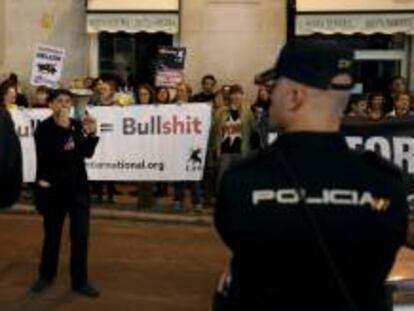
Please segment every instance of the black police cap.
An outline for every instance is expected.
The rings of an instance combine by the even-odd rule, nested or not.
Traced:
[[[336,46],[333,43],[308,40],[292,40],[284,46],[273,68],[271,68],[259,74],[255,78],[255,83],[262,84],[271,80],[275,80],[281,77],[285,77],[297,82],[316,88],[321,89],[350,90],[353,86],[353,72],[354,54],[352,50]],[[341,79],[335,82],[335,78],[343,74],[348,75],[349,79]]]

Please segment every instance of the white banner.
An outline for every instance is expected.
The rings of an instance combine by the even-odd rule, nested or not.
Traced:
[[[61,48],[43,45],[39,45],[36,50],[32,66],[32,73],[30,83],[35,86],[44,85],[52,88],[56,88],[61,77],[63,68],[63,62],[65,54],[65,50]]]
[[[46,118],[51,115],[51,111],[48,109],[20,109],[10,111],[11,114],[15,123],[16,130],[20,139],[22,148],[23,160],[23,178],[24,182],[32,182],[35,180],[36,168],[36,158],[35,145],[33,136],[36,128],[39,123]]]
[[[207,104],[192,104],[172,105],[153,105],[122,107],[96,107],[88,109],[90,114],[98,119],[98,133],[100,140],[93,158],[87,161],[89,180],[140,181],[156,181],[201,180],[203,176],[209,134],[211,123],[211,106]],[[33,135],[36,125],[51,114],[47,109],[26,109],[14,111],[12,114],[21,140],[24,160],[24,182],[30,182],[35,180],[36,162]]]

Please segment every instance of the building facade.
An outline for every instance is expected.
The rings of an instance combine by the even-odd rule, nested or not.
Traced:
[[[254,96],[253,78],[256,73],[275,61],[277,49],[286,41],[286,1],[282,0],[87,0],[2,0],[0,4],[0,72],[17,72],[26,86],[29,80],[34,52],[37,44],[45,44],[64,48],[66,52],[63,75],[63,81],[84,76],[97,76],[102,73],[118,70],[142,80],[150,73],[155,47],[159,45],[169,45],[187,47],[187,58],[185,68],[186,80],[197,89],[202,75],[211,73],[218,77],[220,83],[241,83],[252,97]]]

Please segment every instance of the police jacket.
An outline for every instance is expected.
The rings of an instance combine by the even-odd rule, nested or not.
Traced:
[[[344,296],[348,295],[358,310],[386,310],[384,283],[393,265],[398,250],[405,241],[407,222],[407,209],[406,195],[400,170],[374,154],[363,154],[350,150],[341,134],[298,132],[283,135],[267,150],[253,159],[240,164],[226,172],[221,183],[215,218],[216,229],[233,254],[231,269],[232,280],[228,298],[234,310],[350,310],[348,301]],[[304,211],[303,204],[310,210],[329,252],[330,259],[339,275],[335,276],[321,247],[314,229]],[[346,295],[337,283],[342,282],[346,288]]]
[[[87,191],[88,187],[88,182],[84,159],[92,157],[99,139],[98,137],[86,136],[83,132],[83,128],[81,122],[71,119],[71,126],[66,129],[57,125],[52,117],[51,117],[40,123],[35,133],[35,139],[37,158],[37,168],[36,181],[43,180],[49,182],[53,189],[62,190],[66,192],[79,191]]]
[[[15,201],[19,195],[22,181],[22,159],[20,143],[14,129],[14,125],[10,115],[5,109],[0,108],[0,208],[11,206]]]

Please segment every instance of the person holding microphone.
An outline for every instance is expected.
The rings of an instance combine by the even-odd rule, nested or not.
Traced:
[[[38,278],[31,287],[32,292],[41,293],[52,284],[57,272],[61,236],[65,217],[69,214],[70,222],[71,256],[70,264],[72,285],[72,290],[84,296],[96,298],[100,293],[89,284],[87,272],[87,261],[90,215],[90,201],[87,176],[84,159],[92,157],[99,140],[96,134],[97,129],[96,120],[87,113],[82,121],[71,119],[70,114],[73,102],[73,95],[69,90],[59,89],[51,92],[48,98],[49,105],[53,113],[51,117],[40,123],[35,133],[35,139],[37,158],[37,171],[35,189],[35,204],[38,211],[43,217],[44,239]]]

